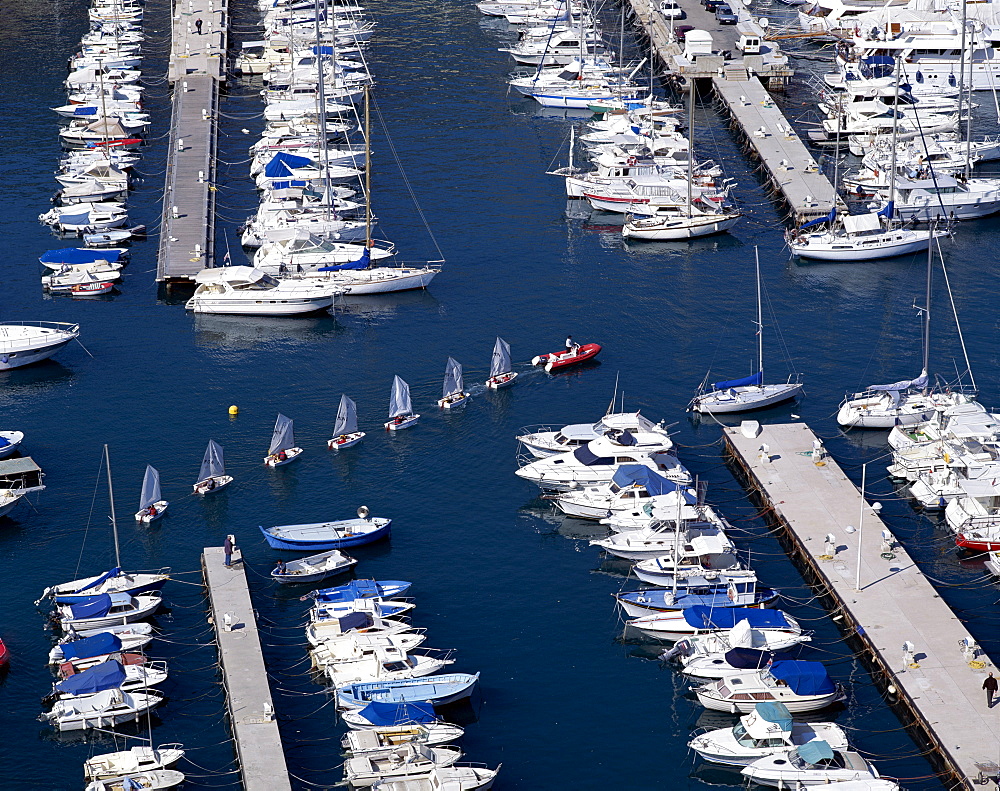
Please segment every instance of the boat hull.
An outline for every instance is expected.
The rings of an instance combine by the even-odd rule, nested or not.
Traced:
[[[222,490],[233,482],[232,476],[224,475],[216,476],[211,479],[207,479],[197,482],[193,487],[194,494],[204,495],[208,495],[216,493]],[[208,483],[210,480],[215,482],[214,487],[208,489]]]
[[[145,524],[149,524],[162,518],[166,513],[169,503],[163,499],[153,504],[156,509],[156,513],[152,517],[146,509],[141,510],[135,514],[136,521]]]
[[[566,352],[549,353],[536,356],[532,361],[532,365],[542,365],[548,373],[558,370],[580,364],[596,357],[603,348],[598,344],[585,344],[579,348],[576,355],[567,356]]]
[[[723,391],[704,394],[713,398],[701,397],[693,401],[690,410],[705,414],[721,414],[751,411],[765,408],[795,399],[802,393],[803,385],[796,383],[780,385],[765,385],[761,387],[753,387],[735,388],[737,396],[726,401]],[[759,397],[752,391],[761,391]]]
[[[365,432],[356,432],[354,433],[335,437],[328,440],[328,448],[334,450],[346,449],[357,445],[366,436]]]
[[[264,464],[269,467],[274,468],[286,465],[294,461],[300,457],[304,449],[296,447],[285,449],[286,458],[280,459],[276,454],[270,455],[264,459]]]
[[[384,424],[385,429],[389,431],[398,431],[410,428],[419,421],[420,415],[416,414],[417,415],[404,416],[402,420],[392,419]]]
[[[275,549],[290,550],[330,550],[363,545],[375,542],[390,537],[392,520],[386,520],[383,525],[372,531],[353,535],[311,539],[294,538],[290,537],[285,538],[269,533],[267,529],[260,527],[262,533],[270,546]]]
[[[492,377],[487,380],[485,384],[488,389],[497,390],[513,385],[518,375],[516,372],[507,372],[496,377]]]

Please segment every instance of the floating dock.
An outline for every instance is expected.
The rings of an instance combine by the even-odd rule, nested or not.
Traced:
[[[713,52],[688,56],[673,34],[673,25],[647,0],[629,0],[636,20],[649,40],[651,49],[670,75],[681,79],[711,80],[716,96],[726,107],[731,120],[747,150],[767,171],[769,184],[789,210],[790,218],[796,224],[828,215],[834,207],[846,211],[846,207],[829,180],[820,170],[815,160],[767,91],[763,82],[782,84],[794,73],[773,43],[764,43],[763,54],[740,55],[736,52],[737,26],[721,26],[697,0],[679,0],[687,16],[682,22],[711,33]],[[737,1],[733,0],[732,7],[741,17],[740,30],[753,31],[763,43],[764,33]]]
[[[176,0],[173,5],[171,45],[168,73],[173,95],[157,267],[157,282],[192,281],[197,272],[212,265],[214,244],[217,119],[220,82],[224,81],[228,25],[227,4],[222,0]]]
[[[225,557],[222,547],[208,547],[203,550],[202,561],[203,579],[208,590],[232,732],[245,791],[292,791],[262,654],[261,643],[242,559],[238,549],[233,556],[233,566],[224,566]]]
[[[830,456],[814,462],[812,453],[817,436],[803,423],[762,426],[749,422],[740,427],[723,429],[728,459],[772,523],[781,529],[783,543],[851,640],[918,743],[928,749],[946,787],[972,790],[978,782],[998,781],[996,764],[1000,742],[1000,716],[987,709],[982,685],[987,673],[996,670],[992,661],[977,647],[970,634],[898,542],[888,553],[882,543],[885,524]],[[864,508],[863,529],[849,532],[844,527],[857,525]],[[833,554],[828,554],[827,535],[833,536]],[[860,560],[860,590],[855,588]],[[906,642],[913,646],[911,655],[904,652]]]

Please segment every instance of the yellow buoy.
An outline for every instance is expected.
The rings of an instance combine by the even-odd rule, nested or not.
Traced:
[[[231,405],[228,410],[229,415],[234,416],[236,416],[239,412],[239,408],[235,405]]]

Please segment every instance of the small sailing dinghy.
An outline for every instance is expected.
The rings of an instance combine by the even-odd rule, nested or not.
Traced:
[[[763,331],[760,268],[758,251],[755,246],[757,297],[756,333],[758,344],[758,372],[743,378],[712,383],[709,391],[699,390],[688,406],[688,410],[708,414],[716,414],[740,412],[765,408],[796,398],[802,393],[803,385],[791,377],[783,384],[763,384]]]
[[[339,405],[332,437],[328,442],[328,449],[346,449],[359,443],[365,436],[365,432],[358,430],[356,403],[343,393]]]
[[[557,370],[577,365],[592,359],[598,355],[603,348],[598,344],[590,343],[560,352],[550,353],[539,355],[532,359],[532,365],[543,365],[546,372],[550,373]]]
[[[488,389],[496,390],[507,387],[513,384],[518,375],[517,372],[512,371],[512,367],[510,351],[510,345],[501,338],[497,337],[491,360],[490,376],[485,383]]]
[[[259,527],[270,546],[275,549],[295,550],[306,549],[328,550],[368,544],[390,536],[392,520],[384,517],[370,517],[367,507],[361,506],[358,510],[358,518],[330,522],[275,526],[269,528]]]
[[[139,510],[135,515],[136,521],[148,524],[161,518],[167,510],[169,503],[161,498],[160,480],[158,471],[151,466],[147,465],[142,487]]]
[[[193,487],[195,494],[205,495],[218,492],[233,482],[233,478],[225,473],[223,448],[213,440],[209,440],[201,466],[198,480]]]
[[[464,391],[463,372],[462,366],[450,356],[447,361],[443,385],[443,398],[437,401],[439,408],[450,409],[465,405],[470,393]]]
[[[184,774],[177,770],[169,770],[161,769],[129,774],[130,775],[91,781],[86,787],[84,791],[164,791],[178,786],[186,779]]]
[[[293,420],[279,413],[277,418],[267,456],[264,460],[265,465],[273,468],[291,463],[301,455],[303,449],[295,446],[294,437]]]
[[[282,584],[296,584],[313,583],[347,571],[356,564],[357,560],[346,555],[337,550],[332,550],[281,564],[271,572],[271,578]]]
[[[421,415],[413,413],[408,384],[397,375],[394,379],[391,394],[389,416],[390,420],[384,424],[385,429],[391,431],[399,431],[410,427],[417,423]]]

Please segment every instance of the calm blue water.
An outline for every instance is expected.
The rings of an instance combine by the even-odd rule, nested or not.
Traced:
[[[39,289],[37,255],[58,245],[34,219],[48,204],[58,151],[51,107],[61,103],[65,58],[84,30],[85,3],[78,0],[7,8],[0,62],[4,123],[1,149],[4,319],[79,320],[86,349],[73,345],[48,364],[0,375],[2,425],[27,432],[25,448],[46,470],[48,490],[0,524],[0,633],[15,657],[0,690],[5,789],[79,788],[83,758],[115,747],[110,737],[58,737],[35,720],[52,679],[43,662],[52,636],[32,602],[46,585],[107,567],[111,551],[106,492],[96,486],[102,443],[110,444],[125,562],[136,568],[171,566],[185,584],[171,584],[156,653],[173,670],[154,729],[157,742],[183,740],[190,749],[189,788],[238,788],[209,628],[197,573],[200,548],[235,532],[247,556],[291,772],[299,789],[326,787],[340,779],[339,728],[327,698],[307,675],[302,630],[307,606],[264,578],[276,556],[258,537],[257,525],[345,517],[362,504],[396,520],[392,543],[359,550],[359,574],[414,580],[417,624],[429,630],[428,646],[459,649],[456,670],[482,673],[482,700],[465,714],[467,759],[504,767],[497,788],[663,786],[680,789],[740,785],[738,776],[699,766],[684,746],[693,728],[729,721],[704,714],[651,647],[622,643],[610,595],[622,587],[621,566],[606,564],[585,543],[594,526],[554,517],[532,487],[513,476],[516,430],[525,424],[588,421],[602,414],[619,378],[627,407],[676,423],[684,460],[709,486],[709,497],[744,532],[737,535],[766,583],[784,589],[792,613],[816,632],[814,657],[829,659],[833,675],[852,684],[853,700],[837,717],[885,774],[904,778],[909,789],[936,789],[932,769],[906,735],[722,464],[715,425],[690,423],[682,409],[709,366],[723,376],[741,375],[752,365],[753,246],[758,244],[767,292],[794,367],[804,374],[808,395],[798,406],[773,410],[766,418],[808,420],[855,478],[869,459],[869,489],[885,503],[888,520],[986,647],[997,651],[998,593],[975,562],[959,563],[944,532],[914,513],[877,474],[885,452],[881,435],[840,437],[831,416],[843,394],[871,381],[911,376],[919,370],[919,322],[911,306],[923,293],[923,259],[856,265],[795,265],[782,248],[780,217],[712,109],[696,113],[706,155],[725,162],[753,216],[731,236],[680,245],[624,246],[607,216],[567,221],[561,183],[543,172],[563,152],[568,122],[507,98],[501,41],[466,1],[372,3],[382,26],[372,56],[378,108],[448,264],[429,292],[355,300],[335,317],[287,320],[192,317],[178,304],[183,295],[159,299],[154,283],[155,241],[137,245],[120,294],[107,301],[46,300]],[[996,366],[997,220],[966,223],[947,250],[951,279],[985,404],[1000,404]],[[434,408],[447,355],[463,362],[469,382],[484,380],[495,335],[511,341],[517,361],[558,346],[566,334],[605,345],[599,366],[555,378],[527,369],[512,390],[476,398],[462,413],[442,415]],[[254,203],[246,174],[246,148],[260,124],[254,86],[233,82],[226,100],[219,201],[220,229],[230,236]],[[376,133],[376,199],[383,230],[412,261],[437,257],[378,129]],[[147,102],[157,121],[132,201],[134,221],[156,225],[168,104],[166,85],[152,79]],[[236,485],[206,503],[187,495],[208,438],[222,442]],[[156,527],[137,529],[131,520],[145,463],[158,466],[172,510]],[[275,473],[260,464],[278,410],[294,418],[304,459]],[[367,440],[339,456],[324,449],[342,391],[356,399]],[[380,431],[394,373],[409,381],[422,422],[395,438]],[[958,350],[948,310],[935,313],[932,363],[948,377]],[[167,45],[162,7],[148,18],[148,75],[162,68]],[[788,370],[770,318],[767,349],[775,376]],[[246,1],[237,6],[237,37],[256,38]],[[787,100],[803,107],[810,95],[791,92]]]

